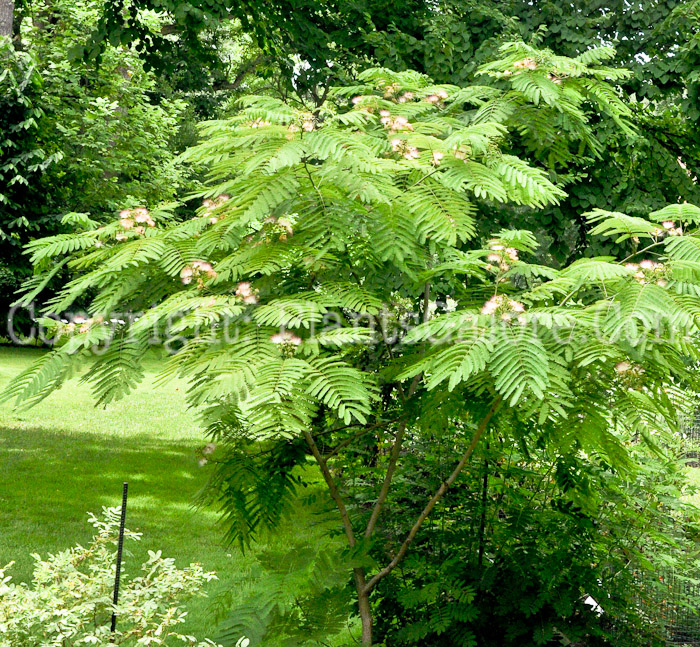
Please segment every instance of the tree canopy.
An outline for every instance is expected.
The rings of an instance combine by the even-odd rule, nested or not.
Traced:
[[[442,0],[436,3],[124,0],[103,3],[32,0],[14,7],[13,38],[1,40],[0,237],[0,287],[23,285],[17,304],[35,308],[52,347],[2,395],[20,407],[41,401],[78,374],[92,385],[96,404],[106,407],[139,387],[152,346],[167,355],[161,378],[183,378],[190,406],[199,412],[208,442],[201,457],[211,476],[200,501],[219,507],[226,539],[244,549],[305,504],[332,527],[322,545],[268,558],[277,585],[252,593],[250,604],[223,610],[222,642],[235,646],[244,634],[257,645],[317,644],[340,637],[350,616],[356,617],[361,644],[406,645],[662,645],[669,626],[634,595],[651,587],[640,579],[669,564],[692,580],[698,515],[688,500],[679,439],[685,421],[695,414],[700,310],[700,214],[696,43],[700,16],[695,3],[645,1],[617,9],[605,3]]]

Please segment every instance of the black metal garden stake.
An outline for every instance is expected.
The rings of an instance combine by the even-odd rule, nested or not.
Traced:
[[[126,512],[128,488],[128,483],[124,481],[122,499],[120,524],[118,540],[117,555],[114,592],[113,597],[113,604],[116,606],[118,602],[121,568]],[[115,633],[116,623],[116,610],[113,610],[111,621],[111,633]]]

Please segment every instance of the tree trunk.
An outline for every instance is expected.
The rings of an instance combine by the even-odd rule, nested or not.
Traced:
[[[354,577],[357,591],[358,601],[358,607],[362,625],[362,641],[361,643],[363,647],[372,647],[373,636],[372,635],[372,616],[369,598],[369,593],[366,588],[364,569],[359,568],[354,570]]]
[[[14,7],[14,0],[0,0],[0,37],[5,36],[9,38],[13,38]]]

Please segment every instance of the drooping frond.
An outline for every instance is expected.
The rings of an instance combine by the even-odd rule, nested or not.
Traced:
[[[448,380],[448,388],[451,392],[458,384],[465,381],[484,370],[488,361],[494,350],[494,342],[484,331],[475,330],[471,335],[470,339],[461,340],[455,344],[432,355],[420,364],[421,368],[426,374],[426,385],[428,389],[433,389],[445,380]],[[411,377],[415,369],[413,369],[405,375]]]
[[[120,399],[131,392],[144,377],[144,372],[140,361],[146,351],[146,345],[143,341],[127,337],[115,337],[104,353],[99,356],[89,371],[82,378],[82,382],[92,383],[92,389],[97,405],[107,405],[116,400]]]
[[[523,397],[532,395],[538,399],[542,399],[549,382],[549,361],[547,352],[538,337],[528,332],[528,328],[509,327],[500,330],[493,341],[494,349],[489,361],[489,370],[494,379],[495,388],[512,407]]]
[[[656,222],[671,221],[677,222],[681,224],[686,223],[700,223],[700,208],[692,204],[684,203],[680,204],[669,205],[659,210],[650,213],[649,217]]]
[[[659,233],[659,228],[652,223],[642,218],[631,216],[617,212],[611,212],[600,209],[596,209],[584,214],[589,222],[598,223],[590,232],[593,235],[618,236],[615,242],[619,243],[633,237],[643,237],[648,238]]]
[[[257,440],[264,440],[276,438],[292,438],[297,436],[308,427],[316,409],[313,402],[302,397],[303,393],[298,385],[309,370],[309,365],[304,361],[291,358],[275,358],[256,366],[254,378],[255,382],[248,399],[241,403],[242,412],[249,426],[247,431],[251,437]]]
[[[618,282],[622,279],[630,277],[634,272],[620,264],[612,262],[604,257],[586,258],[577,260],[559,273],[559,277],[565,279],[571,279],[579,285],[583,285],[586,283],[593,283],[601,285]]]
[[[318,285],[315,291],[304,296],[327,308],[333,307],[347,309],[353,313],[364,314],[378,314],[383,306],[383,300],[367,289],[351,282],[329,281]]]
[[[261,324],[281,328],[296,328],[303,327],[307,328],[312,324],[322,322],[326,308],[315,301],[293,297],[292,298],[276,299],[267,304],[262,305],[255,310],[254,317]]]
[[[321,402],[330,409],[336,412],[339,418],[349,425],[353,419],[361,423],[365,423],[370,412],[370,404],[373,398],[373,394],[369,387],[367,378],[359,371],[343,361],[330,357],[324,358],[313,358],[309,360],[310,369],[307,374],[308,380],[307,392],[315,399]]]
[[[435,182],[428,180],[420,185],[413,187],[406,192],[401,200],[405,204],[408,211],[414,216],[419,240],[423,242],[428,239],[445,242],[449,245],[455,245],[473,237],[475,233],[474,220],[474,208],[470,202],[454,192],[449,190]]]
[[[543,170],[534,168],[518,158],[510,155],[503,155],[495,168],[509,190],[509,195],[518,197],[512,199],[521,204],[542,208],[547,204],[555,203],[566,195],[564,191],[553,185]]]
[[[575,57],[575,60],[585,66],[596,65],[613,59],[616,53],[615,49],[611,46],[600,45],[588,49]]]

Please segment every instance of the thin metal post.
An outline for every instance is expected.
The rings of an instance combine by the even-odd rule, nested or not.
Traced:
[[[115,580],[113,599],[113,603],[116,607],[118,603],[120,580],[123,548],[124,532],[126,513],[128,489],[128,483],[124,481],[123,488],[120,525],[118,540]],[[111,633],[114,633],[116,628],[116,610],[113,610],[111,621]]]

